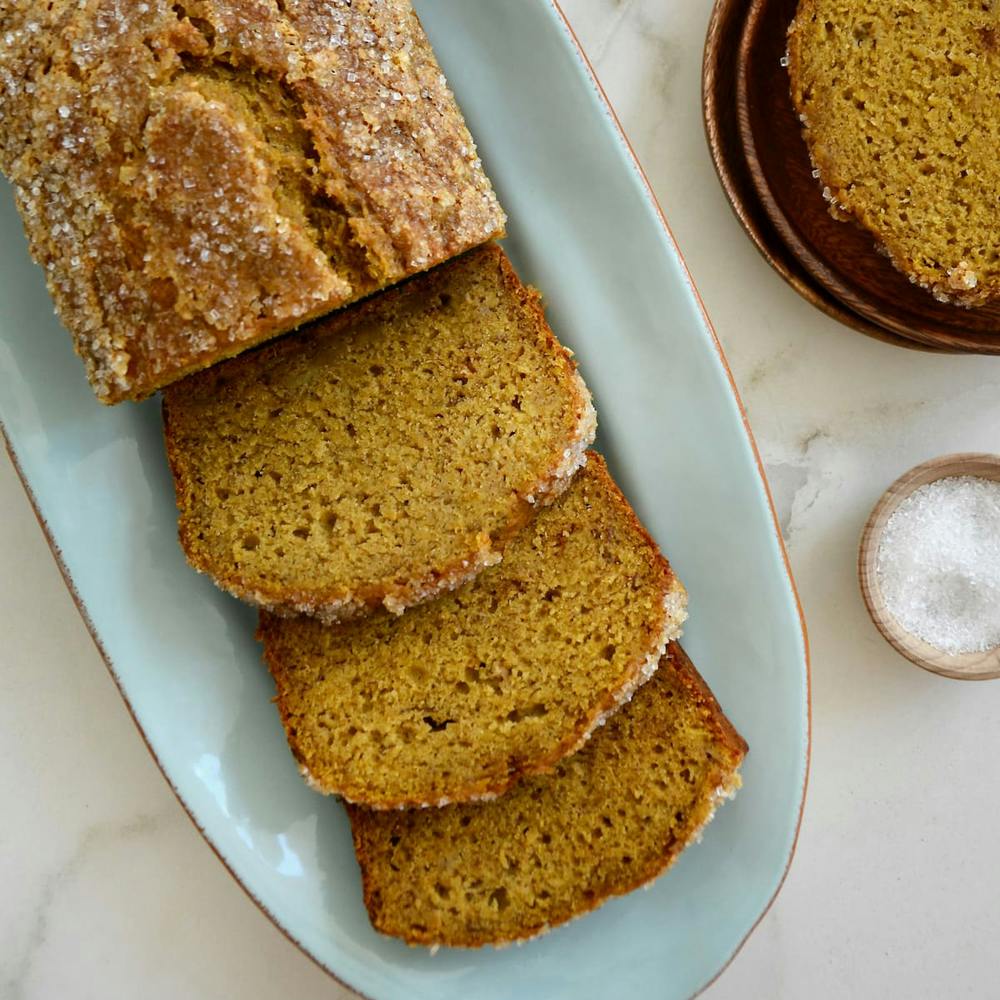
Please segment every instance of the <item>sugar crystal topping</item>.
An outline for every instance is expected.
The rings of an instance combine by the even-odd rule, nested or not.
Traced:
[[[146,0],[27,0],[0,6],[0,168],[11,178],[34,257],[45,267],[51,292],[102,400],[141,396],[185,373],[452,256],[502,231],[504,220],[469,135],[408,1],[362,3],[254,0]]]

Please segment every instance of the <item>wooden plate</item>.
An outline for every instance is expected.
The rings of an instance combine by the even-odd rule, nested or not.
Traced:
[[[818,284],[792,251],[772,223],[759,197],[744,151],[737,104],[737,59],[750,0],[717,0],[708,29],[703,66],[703,113],[710,152],[721,183],[736,216],[758,250],[779,275],[801,296],[835,320],[870,337],[898,346],[938,353],[954,353],[954,350],[926,346],[896,334],[854,312]]]
[[[736,97],[741,138],[752,181],[768,219],[811,278],[841,304],[877,326],[924,344],[958,351],[991,354],[1000,353],[1000,304],[969,309],[936,301],[928,291],[910,282],[876,247],[873,236],[856,224],[837,221],[831,216],[816,179],[790,95],[787,70],[780,64],[786,49],[786,34],[798,0],[728,0],[729,4],[745,11],[737,59]]]
[[[969,476],[1000,481],[1000,456],[980,453],[961,453],[943,456],[915,467],[894,482],[878,501],[865,526],[860,544],[858,573],[862,595],[872,620],[883,636],[899,653],[923,669],[954,679],[979,680],[1000,678],[1000,646],[980,653],[947,654],[906,631],[897,623],[888,610],[879,585],[876,569],[877,554],[885,526],[902,501],[912,494],[917,488],[943,478],[955,476]]]

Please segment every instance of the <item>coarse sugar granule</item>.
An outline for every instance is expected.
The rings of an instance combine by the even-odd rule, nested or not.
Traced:
[[[889,612],[904,629],[948,654],[986,651],[1000,644],[1000,482],[970,476],[947,477],[920,487],[901,503],[886,524],[876,559],[877,578]]]

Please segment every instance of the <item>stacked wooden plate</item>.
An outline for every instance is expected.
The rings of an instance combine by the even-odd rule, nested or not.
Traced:
[[[871,235],[852,223],[839,222],[830,215],[814,173],[793,105],[784,60],[787,29],[795,13],[798,0],[716,0],[707,38],[703,69],[703,106],[710,149],[723,187],[742,225],[766,259],[796,291],[827,314],[862,333],[896,345],[933,352],[1000,354],[1000,305],[970,309],[937,302],[927,291],[911,283],[877,250]]]

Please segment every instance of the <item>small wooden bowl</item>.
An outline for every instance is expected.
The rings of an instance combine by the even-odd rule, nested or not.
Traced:
[[[835,320],[870,337],[898,346],[944,354],[941,349],[926,346],[897,335],[869,321],[849,309],[819,286],[788,247],[770,221],[757,193],[743,149],[737,103],[738,54],[750,0],[717,0],[709,26],[704,55],[702,80],[703,114],[710,153],[724,191],[739,221],[761,254],[778,274],[801,296]]]
[[[773,232],[809,280],[809,287],[837,303],[852,327],[868,334],[872,326],[893,343],[915,342],[947,352],[1000,354],[1000,305],[970,309],[938,302],[925,290],[912,284],[877,250],[872,235],[855,224],[837,221],[831,216],[816,179],[790,95],[788,73],[780,63],[786,47],[786,34],[798,0],[717,0],[706,48],[706,80],[710,60],[718,73],[724,63],[730,64],[735,83],[735,120],[753,196]],[[712,27],[727,26],[727,38],[712,37]],[[718,112],[706,100],[705,117]],[[730,199],[747,197],[727,187]]]
[[[946,677],[965,680],[986,680],[1000,677],[1000,645],[982,653],[947,654],[904,630],[889,613],[880,589],[876,568],[877,554],[885,526],[902,501],[920,487],[946,477],[969,476],[1000,481],[1000,456],[980,453],[957,453],[936,458],[915,467],[894,482],[876,504],[865,526],[860,543],[858,570],[861,592],[868,611],[874,623],[885,639],[903,656],[924,669]]]

